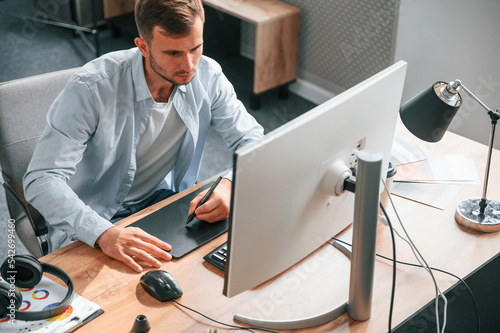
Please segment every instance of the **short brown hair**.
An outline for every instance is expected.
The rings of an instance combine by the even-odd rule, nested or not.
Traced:
[[[154,27],[158,26],[162,29],[169,35],[180,37],[187,36],[191,31],[197,16],[201,17],[204,21],[204,10],[201,0],[136,0],[135,7],[135,20],[140,36],[148,42],[152,40],[152,32]]]

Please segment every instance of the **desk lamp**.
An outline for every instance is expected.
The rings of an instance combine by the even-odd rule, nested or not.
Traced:
[[[487,189],[496,123],[500,117],[500,113],[489,108],[458,80],[449,83],[438,81],[402,106],[400,110],[400,116],[407,129],[420,139],[430,142],[437,142],[442,138],[453,118],[462,104],[462,98],[459,93],[460,87],[489,114],[492,123],[490,134],[489,149],[484,181],[482,198],[469,198],[460,202],[456,208],[455,219],[459,224],[466,228],[483,232],[493,232],[500,231],[500,203],[486,198]]]

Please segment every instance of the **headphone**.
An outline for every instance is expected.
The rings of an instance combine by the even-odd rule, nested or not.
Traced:
[[[15,319],[27,321],[43,320],[60,314],[67,310],[71,304],[74,293],[74,286],[70,277],[61,269],[53,265],[41,262],[31,255],[16,255],[18,256],[9,257],[5,260],[0,268],[0,272],[4,280],[10,283],[0,283],[0,320],[7,318],[12,314]],[[68,287],[67,293],[63,300],[55,307],[50,309],[39,311],[19,311],[23,299],[20,291],[11,284],[23,288],[31,288],[37,285],[41,280],[43,273],[51,274],[62,280]]]

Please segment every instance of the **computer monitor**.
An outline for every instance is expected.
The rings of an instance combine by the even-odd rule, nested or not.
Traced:
[[[376,178],[375,183],[380,185],[380,177],[387,172],[406,72],[406,62],[400,61],[271,132],[260,141],[237,150],[234,155],[234,176],[228,240],[228,256],[225,273],[224,294],[230,297],[259,285],[294,265],[350,225],[353,221],[354,195],[343,189],[342,182],[330,179],[334,174],[349,179],[349,169],[357,167],[357,151],[362,150],[381,153],[381,168],[369,178]],[[376,196],[373,200],[377,210],[380,191],[378,186]],[[351,284],[354,275],[360,275],[351,270]],[[373,234],[373,248],[375,239]]]

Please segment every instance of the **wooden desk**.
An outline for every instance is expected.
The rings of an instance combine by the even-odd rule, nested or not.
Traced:
[[[235,313],[264,317],[269,319],[294,318],[317,314],[346,299],[348,294],[349,261],[329,244],[325,245],[295,266],[278,277],[256,288],[229,299],[222,295],[223,273],[202,260],[204,255],[227,239],[225,234],[181,259],[163,263],[162,269],[171,272],[185,291],[179,302],[225,323],[233,323],[232,318]],[[183,309],[172,303],[160,303],[148,295],[139,284],[140,275],[134,272],[123,264],[107,257],[99,250],[78,242],[46,256],[41,259],[61,267],[73,278],[77,294],[98,303],[106,312],[82,328],[78,332],[128,332],[131,328],[135,317],[140,314],[146,315],[152,325],[151,332],[208,332],[215,327],[219,332],[227,329]],[[398,211],[410,235],[429,265],[446,270],[463,278],[500,251],[500,233],[482,234],[463,229],[454,220],[455,205],[463,199],[482,195],[481,186],[463,186],[461,191],[443,211],[394,196]],[[375,265],[375,274],[372,316],[367,322],[354,322],[345,314],[335,321],[303,331],[312,332],[386,332],[388,318],[392,273],[392,264],[378,258]],[[393,328],[434,298],[434,288],[431,279],[423,269],[398,265]],[[459,154],[473,158],[481,178],[484,172],[488,147],[448,132],[440,143],[428,144],[414,139],[400,126],[397,134],[406,138],[428,154]],[[392,253],[390,233],[387,227],[379,225],[377,240],[377,252],[391,257]],[[120,222],[120,226],[126,225],[184,195],[180,194]],[[416,262],[407,244],[397,239],[397,257],[401,261]],[[489,197],[500,200],[500,175],[492,171],[489,188]],[[457,282],[454,278],[436,272],[436,280],[443,291]],[[498,170],[500,155],[496,150],[493,155],[493,170]],[[350,227],[339,237],[349,241]]]
[[[203,0],[204,4],[225,13],[251,23],[256,26],[253,93],[258,94],[295,80],[297,75],[298,46],[300,19],[300,8],[291,5],[278,0]],[[128,13],[133,11],[133,0],[104,0],[104,7],[105,17],[108,18]]]

